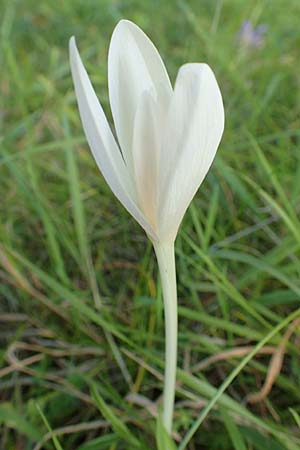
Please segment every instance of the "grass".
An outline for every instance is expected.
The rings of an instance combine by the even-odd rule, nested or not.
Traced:
[[[21,449],[106,450],[172,448],[195,450],[300,450],[300,366],[299,353],[300,249],[300,195],[299,121],[300,87],[298,69],[300,35],[298,21],[300,6],[298,0],[255,1],[156,1],[67,0],[63,2],[2,0],[0,59],[1,68],[0,241],[0,449]],[[207,61],[215,70],[225,101],[226,129],[215,163],[185,216],[176,244],[179,303],[179,362],[173,443],[168,442],[156,415],[159,410],[164,360],[164,336],[161,292],[154,255],[144,233],[113,196],[98,171],[83,136],[70,75],[67,50],[69,36],[75,35],[84,61],[107,114],[110,118],[107,88],[107,52],[111,31],[120,18],[131,18],[149,34],[163,56],[173,82],[179,66],[188,61]],[[263,44],[259,49],[243,46],[236,36],[244,20],[268,26]],[[261,390],[268,377],[272,380],[268,394],[257,403],[251,402],[251,395]]]

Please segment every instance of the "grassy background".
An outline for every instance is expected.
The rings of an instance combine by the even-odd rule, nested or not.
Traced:
[[[0,448],[4,450],[46,449],[83,450],[155,449],[155,416],[161,395],[164,351],[162,298],[153,252],[143,232],[115,199],[96,168],[84,138],[76,104],[68,64],[68,38],[75,35],[84,61],[106,112],[110,116],[107,91],[107,53],[111,31],[120,18],[129,18],[142,27],[160,50],[173,81],[180,65],[188,61],[206,61],[214,68],[224,97],[226,116],[226,129],[214,166],[187,212],[176,243],[179,299],[179,367],[174,428],[177,445],[221,384],[251,348],[279,324],[283,327],[237,376],[186,447],[191,450],[295,450],[300,448],[300,389],[299,328],[294,321],[294,329],[281,322],[299,307],[300,291],[300,202],[299,114],[300,4],[298,0],[249,1],[235,0],[148,1],[128,0],[121,1],[103,0],[25,1],[1,0],[0,107],[1,144],[0,167],[0,343]],[[236,38],[244,20],[267,25],[264,43],[259,49],[244,45]],[[250,395],[259,391],[268,377],[273,388],[265,398],[253,404]],[[274,363],[277,354],[278,378]]]

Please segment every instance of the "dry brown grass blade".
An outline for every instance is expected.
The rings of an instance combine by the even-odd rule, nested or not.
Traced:
[[[1,313],[0,316],[0,322],[23,322],[28,320],[29,318],[26,314],[12,313]]]
[[[192,372],[197,372],[205,369],[212,364],[220,361],[224,361],[228,360],[232,358],[239,358],[243,357],[253,350],[254,346],[245,346],[241,347],[237,347],[232,349],[226,350],[206,358],[192,367]],[[266,346],[259,350],[256,355],[274,354],[276,347],[272,346]]]
[[[7,254],[2,246],[0,246],[0,264],[3,268],[12,278],[9,282],[16,287],[23,290],[28,294],[35,298],[46,307],[51,310],[65,320],[69,320],[69,316],[65,313],[45,296],[35,289],[29,282],[21,273],[13,263]]]
[[[23,360],[18,359],[15,353],[16,348],[13,343],[8,349],[6,353],[6,359],[10,365],[9,367],[3,369],[3,371],[7,370],[9,373],[13,371],[18,371],[29,375],[36,379],[42,378],[60,385],[67,389],[65,390],[82,401],[88,404],[94,405],[93,399],[88,395],[80,391],[74,386],[69,382],[63,378],[51,373],[42,374],[28,366],[37,362],[44,357],[44,354],[37,354]],[[4,373],[2,376],[6,375],[8,373]]]
[[[262,389],[258,392],[247,396],[247,401],[252,404],[260,402],[266,398],[270,392],[276,379],[281,371],[285,353],[286,351],[286,345],[291,336],[294,332],[295,328],[299,326],[300,320],[296,319],[295,321],[291,323],[283,337],[280,344],[274,353],[271,359],[268,369],[267,375]]]
[[[13,344],[16,349],[26,350],[34,352],[38,352],[52,356],[56,358],[62,358],[66,356],[80,356],[91,355],[102,356],[104,352],[101,348],[86,346],[79,347],[79,346],[64,344],[62,348],[50,348],[43,345],[35,344],[30,344],[23,342],[18,341]],[[54,340],[53,344],[56,342]]]
[[[10,275],[10,278],[6,280],[10,284],[15,287],[22,290],[37,300],[44,306],[59,316],[64,320],[68,322],[70,321],[70,315],[63,310],[63,308],[56,305],[38,290],[30,284],[30,283],[17,268],[14,264],[2,245],[0,245],[0,266],[2,266],[6,273]],[[83,332],[93,340],[98,343],[103,342],[101,338],[93,329],[82,324],[80,328]]]
[[[33,450],[41,450],[46,442],[52,439],[53,435],[57,437],[67,434],[72,434],[81,432],[86,431],[98,429],[108,427],[109,423],[103,420],[96,420],[96,421],[71,425],[55,429],[51,432],[46,433],[41,440],[41,441],[36,444]]]
[[[19,369],[21,364],[22,367],[25,367],[40,361],[44,358],[44,354],[37,354],[30,357],[24,359],[16,364],[16,361],[11,361],[11,365],[4,368],[0,370],[0,379],[9,374]]]
[[[140,406],[147,410],[150,414],[151,416],[156,418],[158,415],[158,408],[157,403],[150,400],[144,396],[134,393],[136,392],[131,392],[126,395],[126,399],[129,403]]]

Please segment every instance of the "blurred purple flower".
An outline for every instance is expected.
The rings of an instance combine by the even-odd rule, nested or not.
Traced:
[[[264,42],[265,35],[267,31],[267,25],[265,24],[258,25],[258,26],[254,28],[250,20],[247,20],[242,23],[240,30],[238,34],[238,39],[240,43],[246,47],[258,48],[262,46]]]

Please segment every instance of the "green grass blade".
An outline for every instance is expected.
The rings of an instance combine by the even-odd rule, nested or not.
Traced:
[[[234,450],[247,450],[247,448],[245,442],[239,429],[231,417],[227,412],[225,408],[221,407],[220,410],[221,415],[223,419],[224,424],[230,437]]]
[[[156,425],[156,438],[157,450],[176,450],[176,448],[175,444],[167,432],[163,424],[162,419],[160,413],[157,418]]]
[[[36,404],[36,407],[48,431],[51,435],[52,440],[55,448],[57,450],[63,450],[62,446],[60,444],[58,439],[52,429],[46,417],[38,404]]]
[[[110,423],[115,433],[122,439],[129,443],[134,448],[140,449],[140,445],[138,441],[128,428],[123,421],[116,416],[111,407],[107,405],[107,404],[104,400],[100,395],[97,389],[93,383],[91,389],[92,395],[99,410],[107,421]]]
[[[217,391],[214,397],[210,400],[208,404],[203,410],[199,416],[194,422],[192,426],[185,436],[178,448],[178,450],[184,450],[195,433],[201,424],[205,419],[211,410],[218,401],[222,395],[232,382],[239,374],[242,370],[261,348],[274,336],[280,331],[284,328],[292,321],[300,316],[300,308],[292,313],[278,325],[271,330],[254,348],[240,363],[231,373],[224,381],[220,387]],[[297,446],[289,443],[289,450],[297,450]]]

